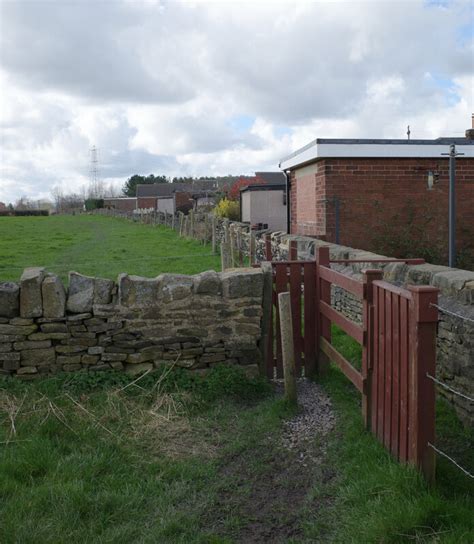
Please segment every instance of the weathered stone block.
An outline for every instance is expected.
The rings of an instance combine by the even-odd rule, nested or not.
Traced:
[[[0,353],[8,352],[13,350],[13,344],[10,342],[6,343],[0,343]]]
[[[207,271],[194,276],[194,293],[202,295],[207,295],[220,296],[222,293],[222,283],[220,278],[217,272],[213,271]]]
[[[33,325],[35,321],[33,318],[27,318],[15,317],[17,318],[10,319],[9,322],[10,325],[20,326]]]
[[[118,278],[118,300],[120,305],[126,307],[149,307],[157,304],[159,285],[159,280],[156,278],[145,278],[137,276],[124,274],[120,274]]]
[[[65,372],[72,372],[76,371],[81,370],[82,366],[81,364],[77,364],[72,363],[68,364],[64,364],[62,368]]]
[[[145,362],[153,361],[154,357],[155,356],[151,353],[132,353],[134,354],[129,354],[127,357],[126,362],[130,364],[139,364]]]
[[[28,325],[24,326],[5,324],[0,324],[0,334],[9,335],[19,335],[26,336],[32,333],[37,330],[37,325]]]
[[[449,271],[436,273],[433,277],[432,284],[439,288],[443,293],[455,295],[461,290],[462,290],[467,283],[474,280],[474,272],[462,270],[449,269]]]
[[[59,277],[55,275],[48,275],[42,282],[43,313],[45,318],[60,318],[65,315],[66,299],[66,294],[65,289]]]
[[[82,355],[81,360],[82,364],[89,365],[95,365],[99,360],[99,355],[94,355],[84,354],[86,355]]]
[[[83,313],[67,316],[67,321],[70,322],[78,324],[84,320],[88,319],[92,317],[92,314],[89,312],[85,312]]]
[[[78,353],[84,352],[88,349],[87,348],[86,346],[76,345],[59,345],[54,348],[55,349],[57,353],[65,354]]]
[[[127,358],[128,354],[122,353],[103,353],[101,356],[101,361],[104,362],[121,361],[125,361]]]
[[[429,285],[432,283],[432,279],[434,275],[440,272],[448,271],[453,270],[448,267],[437,265],[432,265],[427,263],[420,265],[413,265],[408,267],[408,271],[406,275],[406,283],[410,284],[421,285]]]
[[[79,314],[91,312],[94,299],[94,278],[82,275],[76,272],[69,272],[69,291],[67,301],[67,308],[68,312]]]
[[[261,297],[263,292],[263,275],[261,269],[245,268],[230,272],[224,272],[220,274],[222,282],[223,293],[224,297],[229,298],[254,297]]]
[[[61,340],[69,338],[71,336],[67,333],[59,333],[61,332],[50,333],[36,332],[29,335],[28,339],[32,341],[55,340]]]
[[[165,303],[170,303],[176,301],[180,301],[192,295],[193,278],[185,275],[171,274],[162,274],[157,278],[160,287],[159,292],[159,298]]]
[[[20,360],[20,354],[17,352],[0,352],[0,362],[3,361],[16,361]]]
[[[26,268],[23,273],[20,280],[20,313],[21,317],[29,318],[34,317],[41,317],[43,312],[42,296],[41,287],[45,273],[45,268],[33,267],[31,268]]]
[[[66,356],[57,356],[56,363],[59,365],[72,364],[76,365],[81,363],[81,356],[79,353],[78,355]]]
[[[93,355],[99,355],[103,353],[104,351],[104,347],[100,346],[94,346],[88,348],[88,354]]]
[[[115,283],[111,280],[100,278],[95,278],[94,287],[94,292],[93,305],[106,305],[110,303],[112,299],[112,293]]]
[[[51,341],[49,340],[46,340],[42,341],[28,341],[16,342],[12,345],[14,345],[14,349],[18,351],[28,349],[43,349],[51,347]]]
[[[0,342],[3,343],[18,341],[21,341],[26,339],[26,335],[22,335],[2,334],[0,332]]]
[[[0,282],[0,317],[13,318],[19,314],[20,304],[20,288],[18,284],[13,282]]]
[[[38,371],[35,367],[31,366],[27,367],[22,367],[17,370],[17,373],[19,376],[24,375],[33,375],[38,373]]]
[[[41,332],[48,333],[55,333],[59,332],[62,333],[66,333],[67,331],[67,327],[65,323],[57,322],[53,323],[45,323],[40,325],[40,328]]]
[[[25,350],[21,352],[21,366],[36,366],[43,365],[54,364],[56,360],[56,354],[54,348],[45,349]]]

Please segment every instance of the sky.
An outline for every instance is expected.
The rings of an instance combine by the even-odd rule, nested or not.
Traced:
[[[79,192],[89,181],[91,146],[98,147],[100,179],[119,188],[130,175],[203,176],[252,173],[263,170],[276,170],[280,159],[317,137],[404,138],[409,123],[412,139],[463,135],[474,109],[474,0],[430,1],[425,0],[289,2],[198,2],[119,0],[0,0],[0,201],[13,202],[22,196],[36,199],[49,197],[54,186],[66,192]]]

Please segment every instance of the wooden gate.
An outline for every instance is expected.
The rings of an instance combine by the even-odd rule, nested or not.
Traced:
[[[434,453],[428,443],[434,443],[435,421],[435,386],[427,375],[435,375],[436,326],[438,318],[437,304],[438,290],[430,286],[411,286],[404,290],[382,280],[382,270],[364,270],[362,282],[330,268],[329,247],[322,247],[317,250],[316,261],[298,261],[272,262],[272,305],[265,365],[267,377],[283,377],[282,357],[278,305],[278,294],[289,290],[291,301],[296,365],[298,374],[308,376],[317,373],[324,373],[330,360],[336,364],[362,395],[362,411],[365,425],[397,460],[413,464],[421,469],[428,481],[434,478]],[[362,365],[359,371],[331,344],[331,324],[336,325],[362,345]],[[352,321],[331,305],[331,293],[334,288],[343,289],[362,301],[362,325]]]
[[[266,374],[269,378],[283,378],[283,372],[281,341],[279,319],[278,294],[282,292],[290,292],[294,338],[294,354],[297,371],[299,375],[303,373],[307,376],[315,372],[318,343],[318,337],[316,323],[316,261],[303,262],[299,261],[285,261],[283,262],[272,262],[273,285],[272,294],[272,305],[265,364]]]

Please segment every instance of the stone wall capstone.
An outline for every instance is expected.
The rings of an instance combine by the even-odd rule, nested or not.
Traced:
[[[155,278],[146,278],[125,274],[120,275],[117,282],[70,272],[68,292],[58,277],[40,268],[25,269],[19,283],[0,282],[0,373],[27,379],[58,372],[117,369],[135,374],[156,368],[173,365],[202,373],[218,363],[243,365],[248,373],[254,375],[259,373],[263,282],[262,270],[253,268],[222,272],[209,271],[193,276],[163,274]]]

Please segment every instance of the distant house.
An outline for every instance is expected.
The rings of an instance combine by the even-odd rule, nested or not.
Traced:
[[[288,173],[289,216],[289,231],[294,234],[311,236],[353,247],[377,251],[390,243],[395,252],[397,239],[413,246],[421,239],[444,254],[447,248],[448,220],[449,162],[446,154],[454,142],[457,152],[464,153],[456,159],[457,179],[457,236],[460,249],[474,249],[474,142],[463,138],[450,137],[430,140],[372,139],[317,139],[281,160],[279,167]]]
[[[135,210],[137,207],[137,198],[133,197],[106,197],[102,200],[104,200],[104,208],[117,210],[127,212]]]
[[[6,210],[7,208],[6,204],[2,202],[0,202],[0,211],[2,210]]]
[[[185,213],[194,207],[207,204],[214,201],[214,197],[219,188],[217,183],[213,180],[197,180],[192,183],[173,183],[141,184],[137,185],[137,204],[138,208],[153,209],[164,212],[173,213],[180,211]]]
[[[266,228],[276,231],[287,231],[287,201],[285,175],[281,172],[256,172],[256,177],[260,179],[264,183],[252,184],[245,186],[240,189],[240,207],[241,221],[249,223],[253,226],[258,224],[262,228]]]

